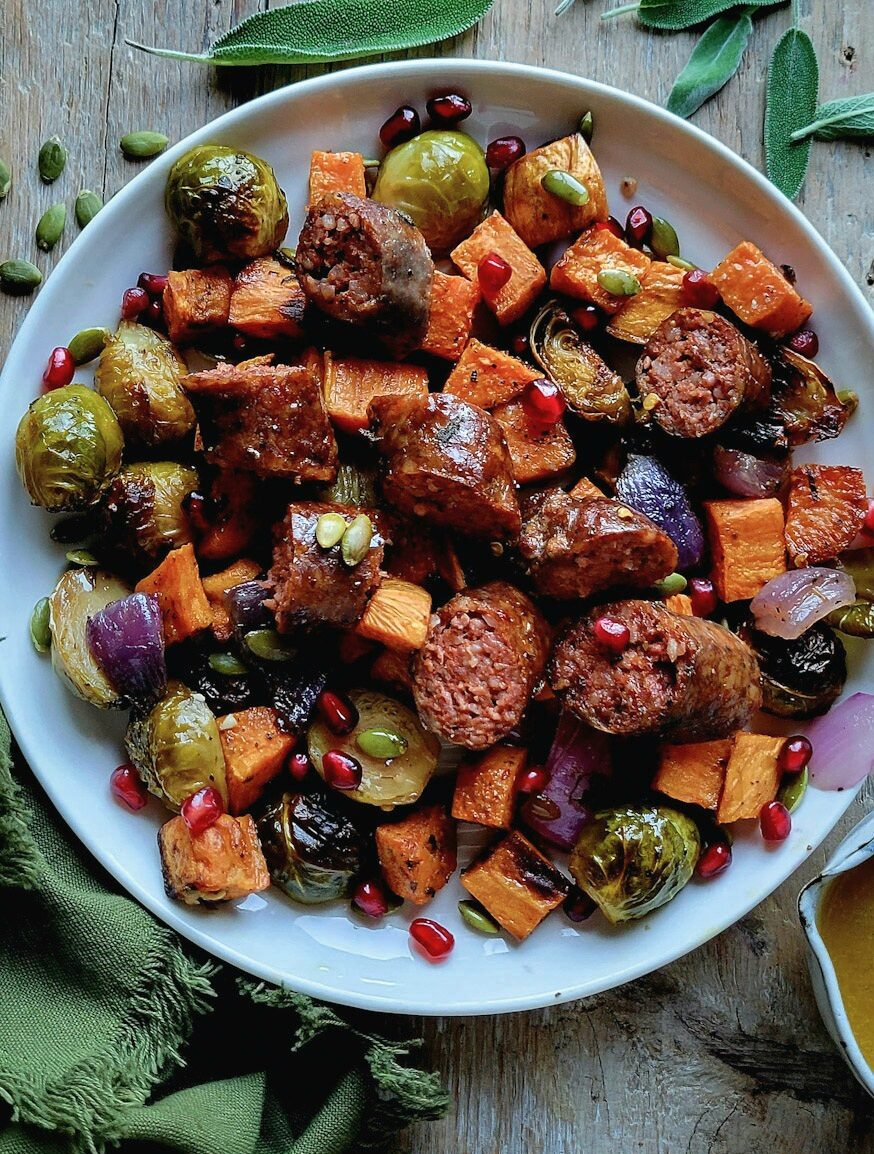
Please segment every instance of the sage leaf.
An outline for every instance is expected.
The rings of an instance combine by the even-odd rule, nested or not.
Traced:
[[[753,29],[750,14],[756,9],[746,6],[739,15],[719,18],[710,25],[696,44],[688,62],[679,75],[668,98],[667,109],[684,118],[689,117],[728,82],[738,69]]]
[[[639,21],[647,27],[670,31],[682,30],[708,22],[714,18],[739,7],[738,0],[640,0],[639,4],[628,4],[604,13],[602,19],[636,10]],[[745,7],[757,10],[781,6],[789,0],[749,0]]]
[[[822,141],[857,138],[866,139],[874,137],[874,92],[858,96],[838,99],[828,102],[817,108],[813,122],[799,129],[792,134],[792,140],[801,140],[809,136]]]
[[[769,66],[764,126],[764,141],[766,172],[770,180],[791,200],[797,196],[804,182],[811,146],[810,138],[794,142],[793,134],[814,119],[817,105],[818,85],[818,65],[814,47],[808,35],[796,26],[784,34],[774,49]]]
[[[189,53],[147,46],[128,40],[131,46],[164,57],[224,66],[245,66],[274,63],[301,64],[353,59],[428,45],[464,32],[478,22],[492,6],[493,0],[440,0],[439,4],[425,0],[303,0],[288,6],[254,14],[215,41],[206,53]]]

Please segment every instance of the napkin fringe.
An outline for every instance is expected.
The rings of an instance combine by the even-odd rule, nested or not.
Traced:
[[[11,774],[12,759],[10,755],[0,754],[0,851],[0,886],[30,890],[36,889],[44,868],[44,860],[22,815],[24,805],[20,788]],[[10,741],[9,732],[4,718],[0,713],[0,749],[8,749]]]

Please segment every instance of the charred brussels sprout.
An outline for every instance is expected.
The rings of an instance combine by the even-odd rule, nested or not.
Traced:
[[[127,596],[132,591],[109,573],[91,568],[70,569],[62,575],[49,599],[52,666],[73,693],[100,708],[121,707],[121,697],[104,673],[91,652],[87,638],[88,619],[106,606]]]
[[[95,502],[121,465],[123,434],[112,408],[101,396],[85,386],[72,384],[46,393],[33,402],[18,425],[15,444],[16,468],[32,503],[52,511],[80,509]]]
[[[103,349],[95,374],[95,383],[98,393],[105,398],[114,411],[127,441],[151,447],[179,440],[193,431],[196,421],[194,411],[179,382],[187,370],[185,363],[170,342],[151,328],[124,320]]]
[[[183,504],[187,496],[198,488],[199,481],[196,469],[173,462],[144,462],[123,466],[110,485],[101,506],[102,520],[101,549],[122,563],[148,564],[159,559],[172,549],[192,541],[191,526]]]
[[[203,698],[178,681],[170,681],[163,698],[150,709],[132,715],[125,737],[125,745],[131,760],[150,791],[172,809],[178,810],[187,798],[202,788],[211,786],[217,789],[227,805],[226,773],[217,722]]]
[[[427,131],[393,149],[383,160],[373,193],[374,199],[406,214],[421,231],[433,254],[445,254],[469,234],[482,218],[489,195],[489,174],[483,151],[477,142],[464,133],[456,131]]]
[[[679,811],[663,806],[646,806],[638,808],[619,808],[599,812],[584,829],[570,858],[570,870],[578,884],[598,905],[609,921],[614,924],[642,917],[667,903],[685,886],[692,876],[700,851],[700,836],[695,821]]]
[[[348,893],[353,879],[362,867],[363,843],[358,831],[348,819],[332,810],[328,799],[318,794],[286,793],[265,811],[258,821],[258,833],[273,882],[295,901],[305,904],[317,904],[343,897]]]
[[[166,210],[181,239],[189,246],[200,261],[207,263],[230,259],[247,261],[271,253],[282,244],[288,227],[287,200],[269,164],[252,154],[221,145],[200,145],[190,150],[176,162],[170,172],[165,192]]]
[[[755,652],[760,666],[764,710],[777,716],[792,718],[810,718],[826,712],[841,693],[847,674],[846,655],[843,644],[826,624],[816,624],[794,640],[784,640],[752,629],[744,636]],[[833,617],[848,611],[844,609],[836,611]]]

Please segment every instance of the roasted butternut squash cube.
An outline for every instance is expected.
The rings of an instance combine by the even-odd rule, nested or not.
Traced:
[[[259,563],[246,558],[242,558],[221,572],[202,578],[202,584],[212,612],[212,630],[218,640],[225,641],[232,637],[233,629],[231,619],[224,602],[224,595],[227,590],[257,577],[261,570]]]
[[[652,262],[642,251],[634,248],[608,230],[591,226],[570,246],[552,269],[550,283],[553,290],[596,305],[607,313],[616,314],[627,302],[629,297],[613,295],[602,288],[598,282],[598,273],[609,269],[623,271],[642,281]]]
[[[641,292],[625,299],[607,327],[607,332],[614,337],[630,343],[644,345],[662,322],[684,304],[683,278],[686,273],[666,262],[653,261],[641,280]]]
[[[493,252],[504,259],[513,271],[510,279],[493,298],[486,299],[485,303],[494,313],[501,325],[513,324],[530,308],[546,285],[546,272],[540,261],[499,212],[495,211],[475,228],[472,234],[451,252],[451,257],[456,266],[473,282],[478,283],[478,266],[483,257]]]
[[[360,636],[380,643],[391,649],[409,652],[421,648],[426,639],[430,620],[432,599],[430,593],[421,586],[393,577],[384,577],[368,602],[363,615],[357,625],[356,631]]]
[[[299,339],[303,333],[302,323],[306,299],[293,269],[272,257],[263,257],[253,261],[242,269],[235,278],[230,300],[228,323],[245,335],[266,339]]]
[[[713,566],[712,577],[717,594],[725,602],[752,599],[769,580],[785,571],[784,515],[780,501],[774,498],[765,499],[708,501],[704,503]]]
[[[424,905],[444,886],[456,868],[456,826],[441,805],[433,805],[418,810],[397,822],[378,826],[375,831],[376,848],[381,869],[387,885],[398,896],[417,905]]]
[[[257,513],[257,496],[255,479],[251,474],[232,470],[222,470],[215,475],[209,487],[209,512],[206,525],[201,532],[196,545],[198,557],[212,561],[221,561],[241,554],[251,546],[260,526],[260,519]]]
[[[804,464],[793,469],[790,476],[785,533],[786,544],[793,566],[800,567],[818,564],[836,557],[850,546],[863,525],[868,506],[866,487],[862,471],[853,467],[810,464]]]
[[[754,733],[740,732],[735,736],[725,773],[724,783],[717,811],[717,823],[728,824],[738,820],[758,818],[762,806],[776,797],[782,775],[779,765],[780,754],[787,738]]]
[[[163,295],[163,309],[169,338],[175,344],[189,344],[204,335],[225,327],[228,323],[229,318],[233,281],[227,269],[221,265],[207,268],[170,271]]]
[[[733,745],[733,739],[728,738],[709,742],[674,745],[666,744],[661,747],[659,768],[652,782],[652,788],[678,801],[699,806],[708,810],[716,810],[725,780],[726,769]]]
[[[506,930],[518,940],[523,940],[534,930],[548,913],[559,905],[568,893],[569,883],[548,858],[517,830],[510,833],[461,875],[461,884],[492,916]]]
[[[164,638],[167,645],[183,641],[211,626],[213,619],[212,611],[201,581],[193,546],[189,543],[170,552],[156,569],[136,584],[135,591],[157,595],[162,618]]]
[[[735,247],[711,273],[710,278],[719,290],[724,302],[744,323],[778,337],[794,332],[806,322],[812,313],[812,305],[800,295],[778,267],[766,257],[755,244],[745,241]]]
[[[279,774],[295,744],[295,738],[279,729],[277,712],[269,707],[257,706],[226,715],[218,720],[218,729],[223,753],[225,758],[229,813],[242,814],[258,801],[268,783]]]
[[[547,427],[531,422],[520,399],[496,407],[491,414],[502,427],[510,454],[512,474],[516,482],[522,485],[556,478],[568,470],[576,462],[576,451],[562,419]]]
[[[384,362],[356,357],[338,357],[325,350],[324,357],[324,392],[326,409],[335,426],[345,432],[355,433],[368,428],[368,405],[377,396],[402,395],[426,398],[429,392],[427,370],[418,366],[393,362]]]
[[[527,760],[527,749],[499,744],[474,760],[462,762],[458,770],[451,811],[453,818],[493,828],[510,829],[513,821],[517,779]]]
[[[458,361],[470,337],[475,309],[480,299],[478,283],[463,276],[448,275],[435,270],[430,288],[428,327],[421,347],[424,352],[454,362]]]
[[[177,815],[160,828],[158,838],[165,889],[169,897],[188,905],[213,904],[245,897],[270,887],[270,876],[257,835],[256,826],[250,815],[238,817],[223,813],[215,824],[200,834],[192,834],[181,815]]]
[[[341,151],[337,152],[313,151],[311,159],[309,178],[309,206],[314,205],[326,195],[335,192],[351,193],[361,198],[366,197],[365,168],[362,154],[355,152]]]
[[[482,408],[491,409],[515,398],[522,392],[527,384],[542,377],[542,373],[507,353],[492,347],[473,337],[466,346],[458,362],[445,382],[444,391]]]

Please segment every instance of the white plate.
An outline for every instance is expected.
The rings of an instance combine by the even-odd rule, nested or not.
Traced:
[[[595,112],[595,147],[617,216],[628,211],[618,183],[629,174],[640,181],[635,199],[674,222],[688,257],[708,268],[742,237],[757,241],[777,261],[794,265],[802,291],[815,303],[822,364],[841,385],[861,391],[864,407],[874,404],[867,368],[874,362],[874,324],[866,304],[840,263],[798,211],[763,178],[712,138],[640,99],[576,77],[516,65],[440,59],[370,66],[313,79],[268,95],[228,114],[167,152],[118,194],[64,257],[30,310],[4,368],[0,425],[0,637],[0,694],[11,725],[33,769],[72,830],[124,887],[159,917],[208,951],[262,978],[337,1002],[386,1011],[459,1015],[527,1009],[593,994],[646,973],[693,949],[734,922],[774,890],[829,832],[851,801],[851,793],[810,793],[798,813],[789,843],[770,851],[753,830],[741,834],[730,872],[707,884],[695,882],[664,910],[630,928],[611,930],[596,918],[578,929],[557,913],[523,945],[475,934],[456,915],[457,879],[426,911],[455,931],[457,947],[445,964],[430,965],[410,952],[404,916],[373,926],[349,918],[343,904],[304,910],[272,892],[218,911],[189,911],[165,898],[154,837],[161,818],[157,805],[135,816],[111,801],[106,781],[120,757],[123,718],[99,712],[71,696],[28,642],[28,619],[34,600],[51,589],[64,564],[61,549],[48,540],[49,517],[29,507],[13,468],[13,434],[20,415],[37,392],[48,351],[88,325],[115,326],[122,291],[143,271],[167,267],[172,247],[162,205],[164,181],[172,162],[195,142],[220,141],[248,149],[270,160],[289,196],[293,238],[301,222],[309,155],[313,148],[376,150],[378,126],[401,101],[422,107],[431,91],[452,86],[468,92],[475,110],[466,126],[481,142],[512,131],[532,145],[570,130],[586,108]],[[859,416],[841,438],[815,450],[816,459],[869,465]],[[870,684],[874,650],[854,645],[849,692]]]

